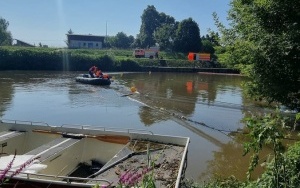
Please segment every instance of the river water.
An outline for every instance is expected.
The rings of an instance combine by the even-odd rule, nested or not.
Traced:
[[[110,86],[95,86],[82,84],[75,82],[75,77],[82,72],[8,71],[1,71],[0,76],[0,119],[27,120],[37,122],[45,122],[51,125],[71,124],[125,128],[144,129],[160,134],[190,137],[191,140],[188,153],[188,164],[185,176],[198,182],[203,182],[210,178],[218,176],[225,177],[233,175],[242,180],[245,179],[249,161],[248,157],[243,157],[242,138],[232,136],[229,132],[243,129],[244,125],[241,121],[245,113],[257,109],[252,102],[244,99],[241,83],[247,81],[244,77],[229,75],[221,75],[189,73],[110,73],[114,80]],[[130,91],[133,86],[139,92],[134,94]]]

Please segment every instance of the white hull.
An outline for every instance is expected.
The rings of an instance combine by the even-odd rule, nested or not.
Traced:
[[[30,166],[21,173],[14,177],[14,180],[20,180],[33,183],[40,185],[66,186],[89,187],[96,184],[101,185],[117,185],[120,177],[126,170],[119,167],[127,165],[127,169],[131,168],[140,168],[150,156],[160,168],[154,170],[155,174],[160,174],[156,178],[157,187],[167,187],[172,183],[175,187],[179,187],[182,178],[184,174],[189,138],[160,135],[155,135],[149,132],[141,130],[120,130],[101,127],[95,128],[80,125],[65,125],[57,127],[45,124],[19,121],[0,120],[0,150],[2,153],[0,156],[0,163],[3,167],[5,157],[9,156],[13,157],[16,151],[16,160],[22,160],[21,156],[26,157],[34,158],[38,157],[36,163],[37,167],[30,171]],[[101,166],[90,174],[80,177],[69,177],[77,173],[78,164],[84,164],[91,165],[92,161],[97,161]],[[172,170],[163,168],[167,164],[174,163],[172,162],[177,161]],[[166,178],[173,179],[173,182],[164,182]],[[127,162],[131,160],[136,162]]]

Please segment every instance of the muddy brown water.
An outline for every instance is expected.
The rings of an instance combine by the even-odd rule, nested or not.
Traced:
[[[243,129],[244,125],[241,120],[246,112],[260,110],[250,101],[245,99],[241,86],[247,79],[243,77],[231,75],[218,75],[191,73],[109,73],[113,78],[112,85],[103,87],[83,84],[75,82],[75,77],[84,72],[6,71],[0,71],[0,119],[28,120],[38,122],[45,122],[51,125],[69,124],[141,129],[155,133],[160,134],[190,137],[191,141],[188,152],[188,162],[185,174],[187,178],[200,182],[216,176],[226,177],[232,175],[240,179],[245,179],[249,161],[248,157],[242,157],[243,151],[242,143],[243,138],[228,136],[229,132]],[[132,86],[136,89],[137,93],[131,93]],[[256,174],[260,173],[259,169]]]

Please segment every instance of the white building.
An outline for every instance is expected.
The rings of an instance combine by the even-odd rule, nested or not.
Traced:
[[[104,40],[105,37],[104,36],[86,35],[68,34],[67,33],[68,43],[68,48],[82,48],[95,49],[99,49],[103,48]]]

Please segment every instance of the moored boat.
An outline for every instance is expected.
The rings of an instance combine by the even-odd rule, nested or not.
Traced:
[[[45,123],[5,120],[0,120],[0,145],[1,149],[0,160],[0,174],[6,173],[6,177],[11,181],[1,184],[2,187],[89,187],[97,185],[111,187],[117,186],[124,176],[130,174],[137,174],[141,177],[147,173],[152,174],[155,181],[156,187],[179,187],[185,171],[189,138],[154,134],[148,131],[139,130],[99,127],[92,127],[85,125],[73,125],[51,126]],[[11,167],[7,168],[12,160],[14,161]]]
[[[76,81],[81,83],[95,85],[110,85],[111,83],[110,77],[109,76],[96,78],[92,78],[87,74],[83,74],[81,75],[76,77]]]

